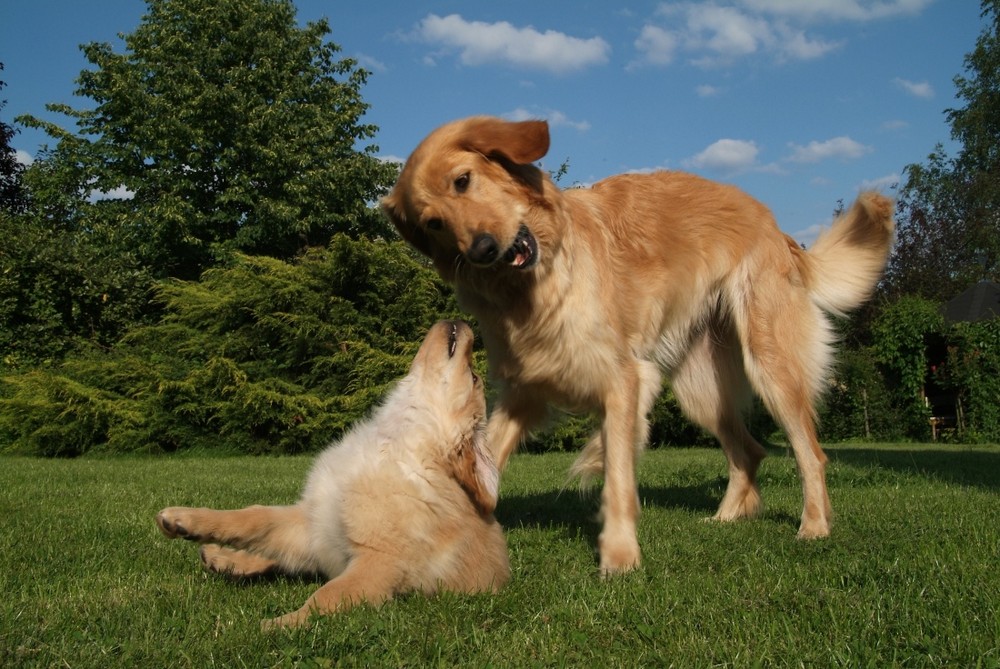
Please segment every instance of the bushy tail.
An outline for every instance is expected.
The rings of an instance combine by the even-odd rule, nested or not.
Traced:
[[[593,486],[603,474],[604,466],[604,447],[599,430],[590,439],[571,466],[565,486],[575,479],[579,479],[579,489],[586,490]]]
[[[821,308],[835,314],[842,314],[859,306],[870,296],[885,267],[892,244],[894,229],[893,217],[894,204],[891,199],[875,192],[866,192],[861,194],[849,210],[834,221],[830,229],[823,232],[804,257],[806,266],[805,276],[812,300]]]

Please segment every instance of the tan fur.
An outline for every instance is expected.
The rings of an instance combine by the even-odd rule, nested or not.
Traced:
[[[628,571],[641,562],[635,530],[638,513],[634,458],[648,438],[647,416],[665,374],[686,414],[718,437],[729,462],[730,483],[715,518],[727,521],[757,514],[761,507],[755,472],[765,452],[745,429],[742,414],[755,391],[788,434],[797,462],[805,495],[799,537],[827,537],[832,517],[823,473],[826,459],[816,439],[814,406],[830,362],[832,333],[822,309],[841,312],[856,306],[869,294],[885,264],[893,233],[892,202],[877,193],[864,193],[807,254],[779,230],[768,209],[738,189],[679,172],[614,176],[587,188],[559,191],[544,172],[528,164],[546,153],[550,141],[544,121],[514,123],[484,116],[452,122],[431,133],[413,152],[382,208],[403,236],[430,258],[441,275],[455,284],[459,303],[479,320],[493,376],[503,387],[488,426],[488,444],[500,468],[523,436],[545,418],[547,405],[598,412],[603,418],[601,430],[585,448],[574,470],[580,474],[604,473],[599,563],[604,574]]]
[[[303,624],[310,616],[344,609],[363,601],[378,605],[396,594],[414,591],[432,593],[440,589],[462,592],[497,591],[509,578],[507,547],[501,528],[492,515],[498,494],[497,470],[484,446],[485,402],[482,385],[471,369],[472,331],[465,323],[446,321],[432,327],[406,375],[375,414],[317,457],[299,503],[288,507],[256,506],[230,511],[179,507],[164,508],[155,520],[165,535],[202,542],[201,559],[208,571],[251,577],[273,571],[320,574],[331,580],[316,591],[301,609],[264,623],[265,628]]]

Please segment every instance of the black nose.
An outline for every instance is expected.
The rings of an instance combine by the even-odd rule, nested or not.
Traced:
[[[472,263],[480,265],[488,265],[494,262],[497,258],[499,254],[499,248],[496,239],[491,235],[484,233],[479,235],[473,240],[472,244],[466,254],[467,257]]]

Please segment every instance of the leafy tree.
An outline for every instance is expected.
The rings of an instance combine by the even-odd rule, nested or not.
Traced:
[[[290,0],[147,0],[148,10],[136,32],[125,36],[125,53],[115,54],[108,43],[91,43],[81,47],[94,69],[80,73],[78,94],[94,101],[94,109],[75,110],[65,105],[48,105],[76,122],[77,136],[32,116],[19,117],[20,123],[45,130],[59,142],[44,158],[75,184],[77,193],[102,199],[83,208],[85,217],[114,228],[155,276],[193,279],[227,253],[236,251],[288,259],[308,246],[325,244],[336,231],[356,232],[375,220],[369,205],[390,183],[395,169],[376,160],[373,145],[358,151],[355,147],[373,137],[377,128],[360,121],[367,108],[359,93],[368,76],[352,59],[335,59],[340,47],[323,40],[330,30],[325,20],[298,28]]]
[[[962,145],[956,157],[948,158],[939,146],[929,157],[926,165],[915,164],[906,167],[906,179],[900,194],[898,244],[890,263],[887,284],[892,294],[912,293],[939,300],[950,298],[970,283],[986,278],[996,279],[1000,274],[1000,119],[997,112],[1000,107],[1000,0],[982,0],[982,15],[986,23],[973,51],[965,56],[966,75],[956,76],[957,97],[965,101],[965,107],[946,110],[952,137]]]
[[[968,441],[1000,442],[1000,363],[1000,317],[976,322],[954,324],[947,335],[947,360],[935,372],[936,381],[944,388],[954,392],[962,413],[959,425],[959,437]]]
[[[157,292],[167,311],[159,322],[135,329],[107,351],[95,349],[74,354],[61,363],[8,376],[7,398],[0,397],[0,441],[20,453],[68,456],[89,452],[160,452],[194,448],[260,453],[292,453],[319,449],[370,409],[405,370],[431,322],[458,311],[450,292],[432,271],[400,242],[370,241],[337,235],[327,248],[311,250],[292,263],[264,257],[237,256],[231,267],[209,270],[199,282],[173,280],[161,283]]]
[[[923,391],[929,368],[927,353],[929,343],[944,331],[944,321],[937,303],[915,296],[903,296],[883,311],[874,324],[874,355],[884,370],[887,387],[892,389],[893,401],[900,418],[899,433],[912,437],[925,438],[929,435],[929,411],[923,401]]]
[[[19,178],[24,167],[17,161],[15,152],[9,144],[17,131],[5,122],[0,121],[0,215],[22,211],[26,205],[25,195]],[[0,111],[6,104],[6,100],[0,100]],[[0,79],[0,91],[7,85]],[[4,70],[4,65],[0,61],[0,71]]]
[[[324,246],[336,232],[389,234],[371,203],[391,183],[397,169],[374,158],[375,147],[356,148],[374,135],[376,127],[360,122],[367,107],[359,92],[368,75],[349,59],[336,60],[339,46],[323,41],[329,30],[325,21],[298,28],[289,0],[147,0],[148,11],[137,31],[125,37],[125,53],[116,55],[108,44],[89,44],[82,47],[94,69],[80,73],[78,93],[94,101],[93,109],[76,110],[64,105],[48,106],[76,122],[76,133],[27,115],[18,121],[44,130],[55,140],[21,176],[31,207],[0,215],[0,368],[58,360],[82,341],[109,347],[132,326],[155,321],[160,306],[149,298],[157,278],[196,279],[205,269],[229,262],[234,253],[262,254],[286,260],[310,246]]]

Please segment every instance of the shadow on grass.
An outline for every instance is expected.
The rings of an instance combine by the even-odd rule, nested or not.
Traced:
[[[874,468],[941,481],[993,490],[1000,490],[1000,453],[975,450],[961,446],[936,448],[888,449],[847,447],[839,448],[834,446],[825,449],[830,460],[837,463],[869,469]]]
[[[566,537],[583,537],[595,548],[601,525],[599,518],[600,488],[585,492],[574,489],[502,496],[495,513],[497,519],[505,529],[520,527],[562,531]],[[714,514],[725,490],[726,478],[713,478],[699,484],[670,486],[639,486],[639,496],[643,509],[657,508],[688,511],[706,519]],[[762,517],[749,522],[767,521],[796,528],[800,520],[791,514],[769,510],[765,507]]]

